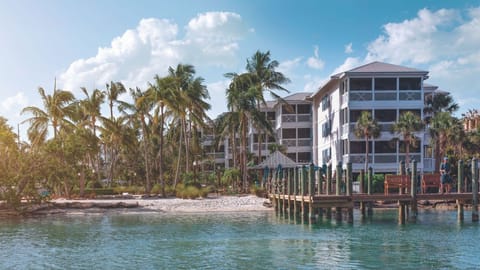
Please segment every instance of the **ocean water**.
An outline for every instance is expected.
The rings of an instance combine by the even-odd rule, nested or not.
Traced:
[[[242,213],[157,214],[147,213],[117,213],[43,217],[7,220],[0,220],[0,269],[480,269],[480,225],[469,220],[471,213],[465,212],[465,222],[459,223],[456,219],[456,211],[438,211],[420,212],[416,224],[397,225],[395,210],[374,211],[374,218],[363,220],[356,214],[354,224],[324,220],[314,224],[304,223],[268,212]]]

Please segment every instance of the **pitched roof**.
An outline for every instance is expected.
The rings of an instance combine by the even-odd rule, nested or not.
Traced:
[[[306,99],[306,98],[312,94],[312,92],[297,92],[299,93],[294,93],[290,95],[283,98],[284,100],[289,101],[302,101]]]
[[[296,167],[302,164],[298,164],[291,159],[285,155],[278,151],[274,151],[276,152],[270,154],[263,162],[253,167],[254,168],[263,168],[267,167],[273,169],[277,168],[279,164],[280,165],[284,168],[292,168]]]
[[[397,65],[376,61],[352,69],[341,73],[336,74],[331,77],[337,78],[344,74],[352,74],[373,73],[420,73],[425,75],[428,74],[428,71],[425,71],[408,67]]]

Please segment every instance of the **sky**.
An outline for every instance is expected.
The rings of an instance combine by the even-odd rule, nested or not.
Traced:
[[[57,88],[72,91],[78,99],[85,98],[79,87],[105,90],[105,84],[111,81],[120,81],[130,88],[139,87],[144,90],[155,75],[164,76],[170,66],[175,67],[178,63],[194,65],[197,77],[203,77],[211,97],[209,101],[213,108],[207,113],[213,118],[226,110],[225,91],[229,81],[223,74],[230,72],[244,73],[247,59],[257,51],[270,51],[272,59],[280,63],[278,69],[292,81],[284,86],[291,92],[314,92],[334,74],[374,61],[380,61],[430,71],[427,82],[449,92],[460,106],[457,116],[470,109],[480,109],[480,0],[446,0],[440,1],[418,0],[386,1],[382,0],[294,1],[263,0],[229,1],[204,0],[200,1],[94,0],[0,0],[0,113],[14,128],[27,129],[21,122],[31,116],[19,114],[27,106],[43,107],[38,90],[41,86],[48,94],[52,94],[56,78]]]

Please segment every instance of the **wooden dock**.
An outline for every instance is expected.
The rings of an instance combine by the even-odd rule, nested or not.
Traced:
[[[343,220],[343,213],[346,212],[346,218],[349,223],[353,223],[353,209],[358,205],[363,216],[373,214],[373,204],[379,202],[395,202],[398,207],[398,224],[405,224],[406,220],[415,221],[418,214],[418,201],[456,201],[458,219],[463,222],[464,216],[464,205],[472,205],[472,221],[478,221],[478,185],[479,177],[477,161],[473,159],[472,164],[472,186],[470,191],[466,191],[463,185],[463,170],[458,172],[457,190],[462,192],[448,193],[416,193],[421,190],[416,173],[416,162],[412,164],[412,173],[409,177],[411,184],[409,189],[399,188],[398,193],[371,193],[372,170],[368,171],[367,183],[360,182],[360,193],[352,193],[351,164],[347,164],[347,169],[343,171],[340,163],[337,167],[336,179],[331,178],[331,168],[328,168],[324,177],[313,165],[279,171],[275,172],[268,186],[269,196],[276,210],[280,214],[291,215],[300,215],[311,220],[321,217],[332,218],[332,213],[335,213],[335,219],[339,221]],[[459,169],[464,167],[460,160]]]

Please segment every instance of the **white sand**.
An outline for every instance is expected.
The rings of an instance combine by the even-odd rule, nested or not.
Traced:
[[[269,200],[252,195],[245,196],[226,196],[210,197],[202,199],[181,199],[177,198],[155,199],[97,199],[75,200],[57,199],[52,202],[60,204],[67,203],[78,203],[113,204],[121,202],[129,205],[138,203],[140,207],[136,208],[125,208],[125,211],[135,211],[139,210],[144,211],[178,213],[211,212],[229,212],[270,211],[273,209],[264,206],[264,202],[269,202]]]

